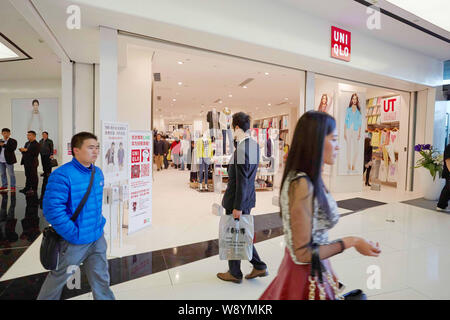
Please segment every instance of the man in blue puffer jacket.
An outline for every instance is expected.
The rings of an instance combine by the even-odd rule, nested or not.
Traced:
[[[91,191],[85,204],[74,223],[71,218],[87,190],[89,185],[92,169],[99,153],[99,146],[96,135],[86,132],[82,132],[73,136],[71,142],[73,160],[54,171],[49,178],[43,202],[43,210],[45,218],[62,238],[60,248],[60,259],[57,269],[49,273],[39,293],[38,300],[60,299],[62,291],[72,273],[74,266],[79,266],[82,262],[95,299],[110,300],[115,299],[110,287],[110,280],[106,255],[107,244],[103,234],[103,229],[106,221],[102,214],[102,206],[104,179],[101,168],[95,167],[95,175]]]

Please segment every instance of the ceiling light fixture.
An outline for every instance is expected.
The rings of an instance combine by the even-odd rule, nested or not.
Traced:
[[[19,56],[17,54],[2,43],[0,41],[0,59],[5,59],[18,58]]]
[[[265,72],[265,75],[269,75],[269,73],[267,72]]]
[[[178,82],[178,84],[180,87],[183,83],[182,82]]]
[[[176,100],[177,99],[173,99],[174,103]]]
[[[247,89],[247,86],[243,86],[244,89]]]
[[[178,64],[182,65],[184,63],[182,61],[178,61]]]
[[[288,100],[287,96],[285,99],[286,100]]]
[[[268,103],[268,106],[271,106],[271,103]]]
[[[232,94],[229,94],[228,97],[232,98]]]

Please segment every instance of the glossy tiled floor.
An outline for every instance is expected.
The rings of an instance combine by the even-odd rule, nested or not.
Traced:
[[[126,238],[121,254],[124,258],[109,257],[112,289],[118,299],[257,299],[275,276],[284,251],[284,241],[273,215],[268,214],[277,212],[278,208],[272,205],[272,193],[258,193],[257,206],[252,213],[259,217],[259,233],[256,246],[263,261],[267,263],[270,273],[268,277],[251,280],[244,280],[242,284],[225,283],[216,278],[216,273],[228,270],[226,261],[220,261],[217,255],[217,231],[219,218],[211,213],[211,204],[218,195],[197,192],[188,188],[186,181],[189,173],[171,170],[155,173],[153,204],[153,226]],[[342,218],[339,223],[330,233],[330,239],[351,235],[358,235],[380,243],[383,251],[379,258],[362,257],[353,248],[331,259],[333,267],[340,278],[347,286],[347,290],[362,288],[371,299],[450,299],[450,276],[448,272],[450,265],[450,215],[399,202],[419,198],[421,194],[401,192],[391,189],[384,189],[379,192],[365,190],[360,193],[334,195],[337,200],[353,200],[340,202]],[[16,286],[27,292],[28,296],[23,298],[33,299],[45,275],[38,258],[40,239],[38,237],[0,279],[0,299],[19,298],[12,289]],[[370,275],[366,272],[371,264],[380,267],[380,288],[367,288],[367,281]],[[63,297],[75,299],[92,299],[88,285],[84,283],[80,294],[66,291]],[[243,262],[242,267],[244,274],[251,270],[251,264]],[[17,199],[16,212],[20,202],[25,205],[25,197],[21,194],[24,199]],[[264,231],[265,222],[272,229]],[[384,203],[369,202],[363,199],[368,199]],[[186,204],[192,206],[188,214]],[[192,207],[199,209],[192,214]]]

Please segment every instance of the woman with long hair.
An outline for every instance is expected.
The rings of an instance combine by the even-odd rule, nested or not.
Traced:
[[[337,224],[339,217],[336,203],[325,187],[321,177],[322,168],[324,164],[333,165],[339,149],[337,138],[336,123],[334,117],[322,112],[311,111],[304,114],[297,123],[282,180],[280,194],[280,205],[286,245],[284,257],[278,270],[278,274],[263,294],[260,299],[277,300],[308,299],[309,291],[312,255],[314,248],[318,248],[319,257],[325,269],[324,274],[331,275],[329,280],[324,282],[324,287],[327,299],[336,299],[330,279],[337,283],[337,279],[327,259],[349,248],[353,247],[363,255],[372,256],[378,256],[381,251],[378,244],[374,244],[358,237],[349,236],[330,242],[328,238],[328,230]]]
[[[366,170],[367,170],[365,181],[365,186],[371,186],[369,182],[370,178],[370,174],[372,166],[372,152],[371,139],[367,137],[365,138],[364,153],[364,164],[363,175]]]
[[[331,105],[331,99],[330,97],[330,102],[327,94],[322,94],[322,96],[318,107],[318,111],[323,112],[324,112],[328,113]]]
[[[346,112],[344,130],[344,138],[347,143],[347,161],[348,171],[354,171],[355,167],[359,154],[359,142],[361,138],[362,116],[358,96],[355,92],[351,97],[348,108],[347,107]]]

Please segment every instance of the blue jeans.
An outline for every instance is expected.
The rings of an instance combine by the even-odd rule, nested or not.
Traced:
[[[199,173],[200,177],[199,178],[199,183],[201,183],[204,181],[206,185],[208,182],[208,169],[210,162],[210,158],[200,158],[200,162]]]
[[[69,266],[79,266],[82,262],[95,300],[115,300],[114,295],[110,288],[110,277],[108,267],[108,262],[106,256],[107,244],[103,234],[97,241],[87,244],[79,245],[75,245],[61,239],[60,257],[58,269],[49,272],[45,281],[42,286],[37,300],[59,300],[64,287],[67,283],[67,280],[73,275],[67,272]]]
[[[0,168],[2,183],[2,187],[8,187],[7,173],[7,171],[10,179],[10,187],[16,187],[16,181],[14,171],[14,164],[9,164],[0,162]]]

